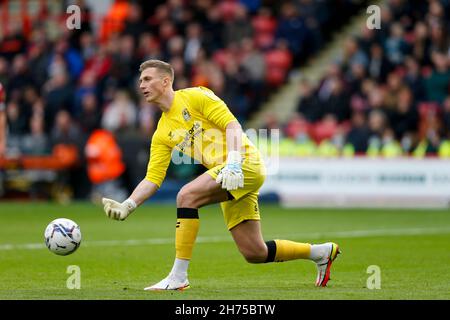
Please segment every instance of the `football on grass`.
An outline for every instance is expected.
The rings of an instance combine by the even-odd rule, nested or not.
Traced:
[[[81,232],[79,226],[73,221],[69,219],[64,218],[60,218],[54,220],[50,222],[45,231],[44,238],[45,236],[45,243],[48,249],[52,252],[58,255],[68,255],[76,251],[80,245],[81,241]]]

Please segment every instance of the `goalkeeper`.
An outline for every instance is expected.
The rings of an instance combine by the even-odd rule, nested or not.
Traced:
[[[318,270],[315,286],[325,286],[329,279],[331,264],[339,252],[338,246],[331,242],[314,245],[286,240],[272,240],[265,242],[261,234],[258,192],[265,179],[265,168],[259,152],[243,132],[241,126],[222,100],[209,89],[202,87],[189,88],[174,91],[172,87],[175,74],[171,65],[159,60],[148,60],[141,64],[139,83],[140,89],[147,102],[157,105],[163,112],[151,141],[150,158],[145,178],[138,184],[128,199],[121,203],[109,199],[103,198],[104,209],[108,217],[118,220],[124,220],[140,205],[154,194],[162,184],[172,155],[185,155],[204,165],[209,170],[181,188],[176,198],[177,210],[177,218],[175,238],[176,256],[172,269],[167,277],[144,290],[182,290],[189,287],[188,268],[199,227],[199,207],[214,203],[220,203],[227,226],[240,252],[249,263],[279,262],[297,259],[309,259],[315,262]]]

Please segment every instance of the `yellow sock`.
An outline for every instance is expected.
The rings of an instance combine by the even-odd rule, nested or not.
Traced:
[[[176,258],[190,260],[192,256],[193,247],[194,245],[199,228],[199,223],[198,210],[189,208],[178,208],[175,240],[176,254]]]
[[[299,259],[309,259],[311,252],[311,245],[307,243],[303,243],[295,242],[287,240],[280,240],[276,240],[267,242],[267,245],[269,250],[269,254],[267,262],[273,262],[271,261],[279,262],[292,260]]]

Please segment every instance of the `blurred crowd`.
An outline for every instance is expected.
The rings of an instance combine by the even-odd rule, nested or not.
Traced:
[[[284,134],[287,139],[283,143],[287,145],[295,144],[295,148],[290,147],[282,148],[286,153],[315,154],[334,156],[341,154],[348,155],[361,154],[392,157],[404,155],[413,155],[419,157],[430,155],[450,156],[450,2],[446,0],[411,1],[391,0],[381,9],[381,29],[369,29],[365,24],[358,36],[349,36],[343,44],[342,56],[331,62],[318,84],[314,84],[306,79],[302,80],[299,86],[299,100],[295,114],[284,127]],[[278,128],[282,125],[270,114],[266,121],[268,127]]]
[[[31,16],[21,11],[18,17],[0,21],[0,80],[6,92],[4,111],[6,118],[6,148],[2,155],[16,160],[23,156],[54,156],[57,146],[76,146],[79,160],[70,172],[58,178],[63,186],[73,186],[76,197],[85,197],[93,185],[100,193],[124,192],[109,183],[121,176],[129,190],[141,179],[148,159],[149,142],[159,117],[158,109],[144,101],[137,90],[139,64],[148,59],[160,59],[171,63],[175,71],[175,89],[193,86],[205,86],[210,88],[226,102],[238,119],[244,123],[276,89],[286,82],[290,71],[306,62],[307,58],[320,50],[332,34],[363,6],[362,1],[350,0],[304,0],[286,1],[264,0],[200,0],[134,1],[114,0],[104,15],[98,17],[84,0],[74,1],[81,9],[81,28],[73,30],[67,27],[67,7],[73,1],[61,1],[59,9],[54,11],[55,1],[39,1],[40,9]],[[193,169],[178,166],[169,170],[168,177],[185,178],[193,174]],[[117,151],[113,159],[102,151],[105,144],[101,137],[109,141]],[[346,12],[346,16],[334,14],[335,10]],[[8,8],[8,1],[0,1],[4,8]],[[14,184],[25,186],[26,182],[20,181]],[[5,176],[7,180],[21,178]],[[113,142],[108,132],[113,134]],[[112,171],[117,174],[111,178]]]
[[[9,154],[44,154],[50,152],[51,146],[61,142],[83,144],[89,134],[96,128],[103,128],[116,133],[134,131],[150,136],[159,117],[156,110],[139,96],[136,85],[139,64],[149,58],[169,61],[175,69],[175,89],[201,85],[209,87],[225,100],[240,121],[245,121],[267,97],[267,93],[284,83],[292,66],[300,64],[304,58],[320,49],[329,29],[339,24],[340,19],[332,15],[333,7],[337,6],[350,12],[358,7],[353,1],[320,1],[302,0],[287,2],[248,0],[228,0],[222,1],[200,0],[194,1],[171,0],[150,4],[146,1],[116,1],[95,31],[91,9],[82,0],[76,3],[83,9],[81,30],[68,30],[64,17],[52,25],[44,12],[30,21],[27,28],[17,23],[11,23],[9,32],[0,42],[0,81],[6,88],[6,110],[8,129],[7,149]],[[61,6],[65,13],[64,1]]]
[[[243,125],[275,91],[287,81],[290,71],[303,65],[323,48],[333,34],[368,3],[356,0],[299,0],[287,1],[265,0],[222,0],[114,1],[106,14],[99,18],[83,0],[78,0],[82,14],[81,29],[70,30],[66,24],[68,3],[61,1],[60,14],[56,15],[43,10],[21,22],[10,18],[7,33],[4,29],[0,38],[0,80],[6,91],[5,113],[7,125],[6,156],[49,155],[57,144],[68,144],[77,146],[81,158],[86,157],[86,143],[96,130],[105,129],[117,137],[133,135],[119,147],[129,147],[137,137],[143,141],[146,149],[159,117],[159,110],[142,99],[137,90],[138,67],[146,59],[160,59],[171,63],[175,71],[175,89],[193,86],[207,86],[223,99]],[[450,97],[449,0],[408,1],[404,0],[389,0],[381,12],[381,29],[373,31],[364,26],[361,32],[345,40],[342,56],[331,62],[318,85],[305,79],[300,83],[298,107],[287,123],[279,123],[274,116],[268,115],[266,128],[282,128],[283,137],[280,148],[282,155],[322,155],[327,156],[363,154],[393,156],[408,154],[423,156],[430,154],[450,155]],[[143,169],[134,165],[138,153],[144,167],[149,155],[139,154],[140,146],[136,145],[132,152],[123,150],[127,170],[135,170],[140,179]],[[74,176],[87,171],[83,166]],[[128,180],[131,186],[138,178]]]

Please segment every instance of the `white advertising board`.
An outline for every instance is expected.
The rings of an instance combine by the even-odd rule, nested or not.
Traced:
[[[409,158],[389,159],[355,158],[347,159],[326,159],[280,158],[277,172],[268,175],[260,192],[261,194],[274,193],[278,195],[285,206],[356,207],[368,207],[441,208],[450,206],[450,161],[432,158],[420,159]]]

